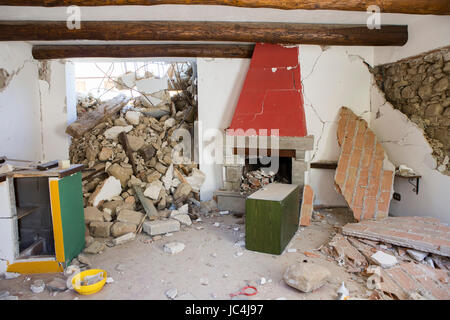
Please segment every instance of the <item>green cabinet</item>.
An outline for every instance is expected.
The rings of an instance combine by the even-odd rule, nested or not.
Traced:
[[[299,223],[300,193],[299,185],[273,183],[266,186],[262,189],[249,196],[246,201],[246,249],[271,254],[281,254],[298,229]]]

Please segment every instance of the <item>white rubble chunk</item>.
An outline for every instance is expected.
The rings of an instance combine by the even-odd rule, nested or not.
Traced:
[[[190,215],[184,214],[178,214],[172,217],[171,215],[171,218],[178,220],[181,223],[188,226],[192,225],[192,222],[189,216]]]
[[[127,133],[133,129],[133,126],[131,125],[127,126],[114,126],[106,130],[105,129],[104,135],[106,139],[115,140],[121,132],[123,132]]]
[[[395,256],[390,255],[385,253],[381,251],[377,251],[376,253],[371,256],[371,257],[374,261],[376,263],[382,267],[383,268],[389,268],[397,264],[398,262]]]
[[[147,94],[151,94],[159,91],[168,89],[168,82],[167,84],[168,78],[164,77],[160,79],[156,78],[147,78],[136,81],[136,84],[137,90],[143,93]]]
[[[97,207],[101,201],[105,200],[110,201],[108,200],[112,200],[113,197],[121,195],[122,189],[120,180],[112,176],[109,177],[109,178],[105,180],[100,190],[95,196],[93,200],[93,206]]]
[[[129,123],[133,125],[138,125],[140,121],[140,119],[141,113],[136,111],[127,111],[125,115],[125,118],[128,122]]]
[[[180,242],[171,242],[169,243],[168,243],[163,246],[164,252],[172,254],[175,254],[180,252],[184,250],[185,246],[186,245]]]
[[[167,170],[165,174],[161,179],[163,183],[166,190],[169,190],[172,186],[174,169],[172,163]]]
[[[157,200],[159,197],[161,191],[164,187],[162,182],[160,180],[156,180],[152,182],[151,182],[145,190],[144,193],[145,196],[150,198],[153,200]]]
[[[428,253],[420,251],[409,249],[405,251],[415,260],[419,262],[424,260],[428,255]]]
[[[176,124],[176,120],[174,118],[170,118],[166,120],[165,119],[164,125],[166,128],[170,128],[174,126]]]
[[[41,293],[43,292],[45,288],[45,284],[43,280],[35,280],[31,286],[30,285],[30,290],[34,293],[36,294]]]
[[[177,289],[176,288],[172,288],[170,289],[165,293],[168,298],[171,299],[175,299],[178,293]]]
[[[6,280],[14,279],[20,276],[22,274],[18,273],[10,272],[6,272],[5,271],[4,276]]]
[[[178,207],[178,212],[181,214],[188,214],[189,212],[189,208],[188,204],[184,204],[184,205],[179,208]]]
[[[186,180],[191,186],[194,191],[199,192],[200,189],[204,182],[206,178],[205,174],[203,172],[196,168],[193,168],[192,171],[191,175],[188,177],[186,177]]]

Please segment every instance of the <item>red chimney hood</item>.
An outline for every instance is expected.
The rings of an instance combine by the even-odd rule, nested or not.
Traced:
[[[250,129],[256,130],[256,135],[271,135],[271,129],[279,129],[279,136],[290,137],[303,137],[307,135],[300,71],[299,56],[299,47],[285,47],[281,45],[265,44],[257,44],[255,48],[243,88],[230,126],[227,130],[228,135],[254,135]],[[259,129],[266,129],[268,134],[260,133]],[[245,132],[232,132],[240,129]]]

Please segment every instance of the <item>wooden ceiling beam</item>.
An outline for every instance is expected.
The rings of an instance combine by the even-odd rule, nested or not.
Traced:
[[[139,44],[135,45],[37,45],[33,46],[32,52],[34,59],[40,60],[53,59],[78,58],[128,58],[161,57],[200,57],[223,58],[251,58],[254,50],[254,45],[232,44],[154,44],[144,45]]]
[[[400,46],[405,44],[408,39],[407,25],[384,25],[379,29],[370,29],[365,25],[325,24],[312,24],[261,22],[222,22],[200,21],[82,21],[80,29],[69,30],[65,21],[0,21],[0,41],[47,41],[70,40],[91,40],[118,41],[122,40],[143,41],[202,41],[262,43],[297,44],[363,46]]]
[[[428,14],[443,15],[450,15],[450,1],[446,0],[343,0],[339,1],[333,0],[231,0],[0,0],[0,5],[17,6],[32,6],[51,7],[77,5],[80,6],[108,6],[141,5],[146,6],[167,4],[190,5],[220,5],[240,7],[259,8],[272,8],[289,10],[294,9],[319,10],[366,11],[369,5],[376,5],[380,8],[382,13]]]

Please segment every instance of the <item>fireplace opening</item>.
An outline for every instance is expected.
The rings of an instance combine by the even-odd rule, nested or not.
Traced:
[[[292,161],[290,157],[278,157],[275,159],[269,159],[266,157],[256,157],[256,160],[254,157],[246,156],[245,160],[245,164],[243,172],[244,176],[250,172],[256,171],[260,171],[268,175],[272,176],[271,171],[274,173],[273,177],[271,182],[275,182],[288,184],[292,184]],[[274,160],[278,161],[278,167],[276,171],[272,171],[272,165]]]

